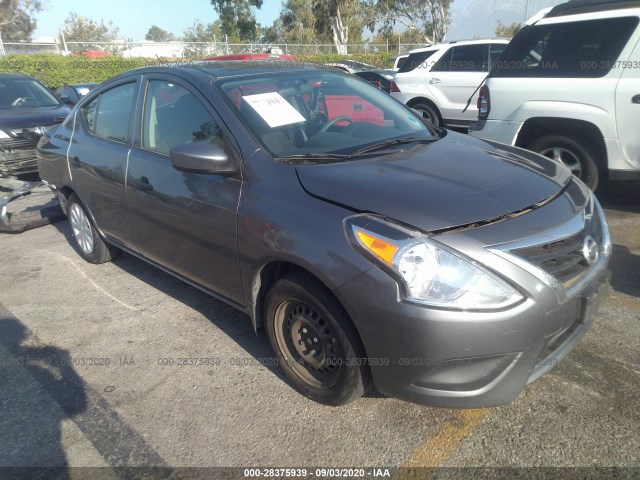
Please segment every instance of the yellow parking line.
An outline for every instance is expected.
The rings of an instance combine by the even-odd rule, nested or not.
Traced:
[[[492,409],[457,410],[453,417],[446,421],[444,423],[435,434],[428,439],[419,449],[415,451],[407,461],[404,467],[416,467],[435,468],[440,466],[451,456],[461,443],[479,424],[483,419]]]

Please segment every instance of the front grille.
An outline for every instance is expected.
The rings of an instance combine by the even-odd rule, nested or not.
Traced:
[[[30,148],[20,149],[13,151],[0,151],[0,174],[7,175],[18,175],[36,172],[38,171],[37,164],[36,152],[34,148],[30,146]]]
[[[0,151],[4,151],[16,149],[29,148],[33,148],[33,146],[28,140],[24,139],[22,135],[18,138],[14,138],[4,139],[0,140]]]
[[[587,218],[584,229],[572,236],[548,243],[511,250],[512,254],[516,255],[531,264],[539,268],[562,283],[567,290],[574,286],[588,273],[592,266],[588,262],[583,252],[586,237],[591,237],[598,245],[601,254],[604,239],[602,223],[597,209],[591,208],[591,214]]]
[[[38,172],[35,145],[39,137],[38,129],[42,127],[33,128],[17,129],[10,132],[11,138],[0,139],[0,175],[19,175],[29,173]]]

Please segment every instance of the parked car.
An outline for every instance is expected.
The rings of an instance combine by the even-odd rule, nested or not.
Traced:
[[[402,67],[407,58],[408,58],[409,54],[403,54],[392,58],[391,60],[393,60],[394,64],[392,70],[396,72]]]
[[[611,244],[605,218],[596,198],[565,166],[537,154],[439,129],[374,87],[347,74],[309,66],[288,69],[271,63],[248,68],[237,62],[211,62],[180,67],[148,68],[127,72],[104,83],[81,100],[64,123],[41,139],[38,149],[40,171],[68,214],[74,243],[81,257],[94,264],[108,261],[124,249],[247,313],[257,331],[264,329],[280,365],[298,391],[319,402],[337,406],[356,399],[373,386],[385,394],[428,405],[459,407],[497,406],[513,400],[523,388],[569,353],[588,329],[607,290]],[[379,112],[359,119],[331,107],[330,103],[348,103],[358,112]]]
[[[508,43],[508,39],[490,39],[455,42],[436,44],[427,47],[411,50],[409,56],[394,77],[391,86],[391,95],[399,101],[414,109],[422,112],[425,117],[435,125],[466,128],[477,119],[476,96],[475,91],[489,72],[491,65],[501,54]],[[465,111],[468,101],[474,95],[469,108]]]
[[[35,147],[43,131],[47,128],[63,121],[69,112],[68,107],[61,103],[46,87],[30,76],[18,73],[0,73],[0,176],[17,175],[37,172],[37,164]]]
[[[640,179],[640,133],[637,123],[640,113],[640,4],[636,1],[605,2],[573,1],[555,7],[519,32],[496,65],[482,89],[478,101],[479,121],[470,128],[471,135],[529,149],[566,164],[591,188],[595,189],[603,176],[613,179]]]
[[[54,94],[64,103],[68,105],[74,105],[93,88],[99,84],[97,83],[77,83],[79,84],[64,85],[59,87],[54,90]]]
[[[360,62],[347,60],[337,62],[333,62],[325,64],[327,66],[339,69],[355,75],[367,81],[378,88],[390,94],[391,86],[391,82],[393,78],[393,71],[391,70],[378,69],[377,67]]]

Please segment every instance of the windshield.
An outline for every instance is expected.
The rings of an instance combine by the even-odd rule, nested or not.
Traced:
[[[59,106],[60,102],[44,87],[36,81],[28,78],[16,78],[14,79],[6,79],[0,80],[0,108],[33,107],[48,107]]]
[[[314,70],[282,73],[273,73],[220,80],[217,85],[237,110],[242,120],[256,136],[268,151],[277,157],[308,156],[328,154],[350,155],[391,140],[406,138],[417,142],[434,140],[438,138],[433,130],[411,111],[382,91],[355,76],[334,72]]]

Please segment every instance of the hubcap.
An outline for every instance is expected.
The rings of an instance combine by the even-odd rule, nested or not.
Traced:
[[[567,149],[560,147],[554,147],[541,151],[540,153],[545,156],[563,164],[571,168],[572,173],[577,177],[582,178],[582,165],[577,155],[573,152]]]
[[[70,221],[73,233],[77,243],[83,253],[89,255],[92,253],[94,244],[93,236],[90,223],[86,215],[80,206],[75,202],[70,209]]]
[[[339,377],[341,368],[341,350],[334,331],[326,320],[317,310],[307,303],[296,301],[290,301],[282,303],[276,313],[275,333],[280,350],[289,361],[289,365],[299,377],[309,384],[321,388],[328,388],[335,384]]]

